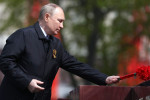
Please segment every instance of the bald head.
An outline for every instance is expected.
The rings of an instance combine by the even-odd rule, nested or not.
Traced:
[[[54,13],[56,9],[56,8],[60,8],[61,10],[61,7],[53,3],[50,3],[45,5],[41,8],[39,16],[39,20],[42,20],[43,19],[45,14],[48,13],[49,13],[52,17]]]

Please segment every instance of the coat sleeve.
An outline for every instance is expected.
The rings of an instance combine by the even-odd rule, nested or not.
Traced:
[[[23,32],[22,30],[19,30],[17,31],[10,36],[6,41],[6,45],[4,47],[0,56],[0,70],[4,73],[5,77],[7,77],[12,83],[18,87],[23,89],[27,87],[29,84],[31,80],[31,78],[27,77],[27,75],[22,71],[24,70],[21,70],[19,66],[20,66],[18,62],[19,62],[20,59],[23,52],[24,52],[25,44]]]
[[[99,85],[106,85],[106,82],[105,81],[108,76],[106,74],[102,73],[97,70],[93,68],[87,64],[82,63],[77,60],[72,56],[65,50],[64,50],[62,46],[61,47],[62,55],[61,60],[61,64],[60,66],[64,69],[70,72],[83,78],[89,81]]]

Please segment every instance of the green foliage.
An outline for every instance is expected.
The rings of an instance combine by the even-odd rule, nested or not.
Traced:
[[[150,1],[146,0],[97,0],[91,1],[93,0],[78,0],[74,1],[71,2],[74,2],[73,5],[68,6],[66,10],[67,18],[65,19],[70,20],[72,27],[72,32],[69,34],[74,34],[75,38],[76,41],[77,39],[77,44],[80,45],[79,47],[83,45],[89,46],[88,42],[91,42],[91,38],[90,38],[94,31],[94,30],[98,30],[98,39],[96,42],[97,45],[95,53],[96,60],[94,61],[94,65],[101,70],[111,75],[112,74],[117,74],[118,58],[119,54],[123,52],[132,47],[133,47],[133,45],[129,43],[125,43],[122,39],[122,37],[126,36],[130,38],[130,39],[134,41],[135,37],[141,35],[145,34],[145,35],[149,36],[150,28],[150,23],[149,19],[150,17],[150,13],[143,12],[146,14],[147,21],[142,22],[142,24],[144,28],[142,32],[137,34],[135,32],[139,22],[133,21],[133,15],[134,11],[142,11],[146,5],[150,4]],[[105,26],[105,24],[103,24],[106,19],[105,19],[110,12],[116,12],[116,16],[112,22],[112,26]],[[80,38],[76,36],[80,36],[81,34],[82,38],[81,40]],[[98,60],[99,60],[100,64],[96,65]],[[82,21],[78,21],[80,18],[84,20]],[[95,24],[95,21],[97,21],[98,25]],[[86,41],[82,42],[83,39],[88,41]],[[75,13],[72,16],[71,13]],[[96,11],[97,13],[94,12]],[[85,61],[87,60],[82,60]]]
[[[0,0],[0,2],[4,4],[6,7],[4,11],[3,10],[3,14],[7,14],[7,19],[4,18],[3,20],[3,24],[1,28],[0,26],[0,31],[2,32],[10,28],[11,27],[22,27],[23,25],[24,20],[27,12],[26,13],[27,9],[26,0]]]

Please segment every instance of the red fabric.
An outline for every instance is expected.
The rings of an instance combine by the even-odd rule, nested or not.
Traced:
[[[58,98],[58,92],[59,78],[59,71],[58,71],[56,76],[53,82],[52,86],[52,90],[51,94],[52,92],[51,99],[52,100],[57,100]]]
[[[41,6],[39,2],[37,1],[36,0],[33,4],[31,11],[31,14],[30,14],[32,18],[37,19],[38,19],[39,14]]]

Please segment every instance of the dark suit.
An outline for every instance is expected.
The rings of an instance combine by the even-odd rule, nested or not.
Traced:
[[[106,85],[105,80],[108,76],[96,70],[91,68],[91,67],[78,61],[72,56],[70,56],[68,52],[65,51],[60,41],[56,38],[52,36],[51,35],[49,40],[46,40],[39,26],[38,22],[34,25],[26,28],[20,29],[15,32],[7,39],[6,44],[1,54],[0,59],[0,68],[5,75],[5,76],[1,85],[0,90],[0,99],[3,100],[49,100],[51,95],[51,86],[54,78],[59,68],[60,67],[70,72],[90,81],[99,85]],[[46,89],[44,91],[37,93],[30,93],[27,88],[30,82],[33,78],[36,79],[40,80],[44,82],[42,86]],[[49,48],[47,53],[44,45],[49,42]]]

